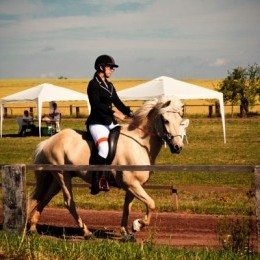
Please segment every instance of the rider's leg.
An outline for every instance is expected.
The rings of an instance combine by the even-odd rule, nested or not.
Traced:
[[[110,132],[108,127],[103,125],[89,125],[89,130],[92,136],[98,150],[98,155],[93,157],[91,161],[91,164],[98,165],[104,165],[106,164],[106,160],[108,153],[109,149],[108,142],[109,131]],[[109,186],[103,175],[104,175],[104,171],[94,171],[92,173],[91,194],[95,195],[96,194],[101,190],[105,191],[109,190]]]

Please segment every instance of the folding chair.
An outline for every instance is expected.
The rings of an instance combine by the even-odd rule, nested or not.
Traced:
[[[18,125],[19,129],[18,130],[18,134],[21,134],[22,128],[24,124],[23,119],[23,117],[18,117],[16,118]],[[27,134],[32,130],[29,128],[29,124],[27,127],[26,125],[25,134]]]
[[[189,119],[185,119],[181,122],[180,127],[180,131],[182,139],[183,142],[184,140],[184,136],[187,144],[188,144],[187,133],[186,134],[186,129],[189,125]]]
[[[18,133],[20,133],[22,129],[23,121],[23,117],[17,117],[16,120],[18,124]]]

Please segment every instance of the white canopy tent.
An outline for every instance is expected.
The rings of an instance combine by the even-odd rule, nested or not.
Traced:
[[[1,109],[0,114],[1,118],[0,127],[0,133],[2,138],[3,115],[4,105],[9,102],[36,102],[37,108],[38,117],[39,133],[40,138],[41,136],[41,128],[42,106],[42,102],[59,101],[86,101],[89,108],[89,103],[87,95],[82,93],[65,88],[57,86],[48,83],[44,83],[39,85],[11,95],[1,99]]]
[[[119,91],[118,92],[119,98],[125,101],[136,100],[148,100],[154,98],[159,98],[163,96],[172,97],[170,96],[175,96],[181,99],[215,99],[219,100],[223,131],[224,143],[226,143],[226,136],[225,119],[224,108],[223,93],[205,88],[192,84],[181,81],[165,76],[161,76],[145,83],[138,85],[134,87]]]

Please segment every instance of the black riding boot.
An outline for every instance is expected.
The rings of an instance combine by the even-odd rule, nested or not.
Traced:
[[[105,177],[105,171],[93,171],[92,173],[91,190],[91,194],[94,195],[98,194],[100,190],[101,191],[109,191],[109,185]],[[91,162],[92,165],[105,165],[106,163],[106,159],[98,155],[96,155]]]

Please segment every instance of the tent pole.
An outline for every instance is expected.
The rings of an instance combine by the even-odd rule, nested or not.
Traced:
[[[1,108],[0,115],[1,119],[0,120],[1,121],[0,124],[0,135],[2,139],[2,133],[3,119],[3,110],[4,104],[1,104]]]
[[[38,120],[39,132],[39,136],[41,139],[41,122],[42,114],[41,116],[42,110],[41,108],[42,104],[42,100],[41,102],[38,98],[37,102],[37,106]]]
[[[219,99],[220,106],[220,110],[222,123],[223,133],[224,142],[226,145],[226,131],[225,120],[224,105],[223,99],[223,95],[222,93],[222,98]]]

